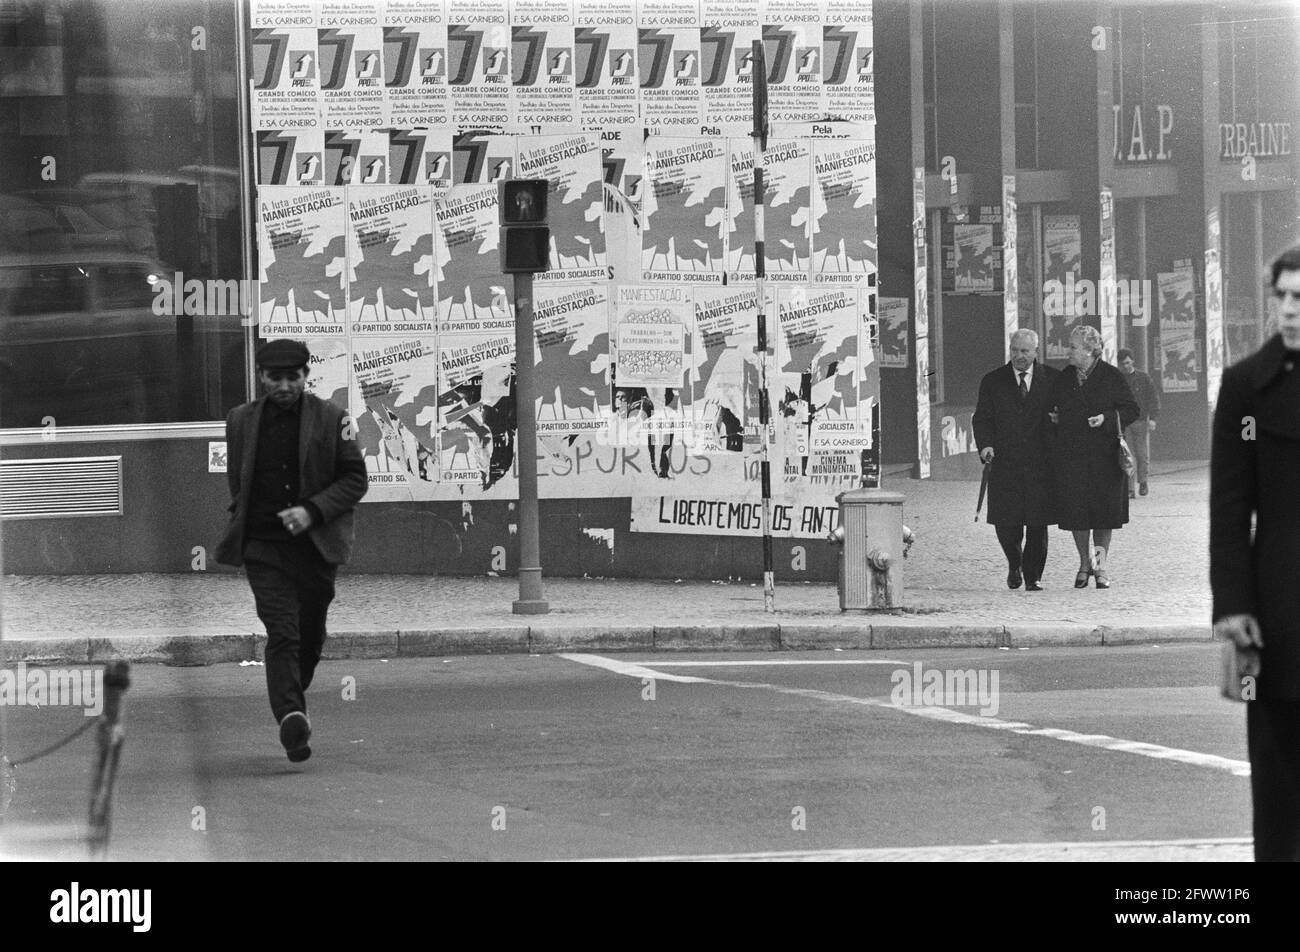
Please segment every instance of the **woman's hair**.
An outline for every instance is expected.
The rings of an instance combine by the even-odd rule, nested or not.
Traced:
[[[1070,337],[1071,341],[1077,340],[1089,349],[1094,356],[1099,356],[1103,350],[1103,344],[1100,332],[1090,325],[1085,324],[1075,327],[1071,332]]]

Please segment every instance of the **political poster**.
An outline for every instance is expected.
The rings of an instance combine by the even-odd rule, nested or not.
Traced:
[[[495,130],[480,130],[459,131],[452,140],[453,157],[452,185],[493,183],[515,177],[515,149],[516,137]]]
[[[518,493],[515,461],[517,428],[514,331],[448,335],[439,338],[437,399],[436,403],[437,469],[439,482],[455,496],[479,498],[516,498]],[[426,408],[421,418],[430,416]]]
[[[456,185],[444,196],[438,196],[434,202],[435,285],[437,289],[439,332],[502,331],[513,332],[514,322],[507,278],[500,270],[499,246],[498,185]]]
[[[992,292],[995,287],[995,256],[993,224],[954,224],[953,229],[954,273],[954,289],[956,293],[977,293]]]
[[[714,3],[711,8],[706,4],[705,24],[700,33],[701,76],[704,116],[703,134],[711,136],[748,137],[754,128],[753,100],[754,60],[753,51],[755,43],[761,41],[761,30],[755,8],[750,4],[748,15],[744,10],[732,11],[728,5],[721,12]]]
[[[609,347],[610,305],[608,289],[602,283],[575,287],[537,287],[534,301],[534,331],[536,343],[537,409],[537,434],[544,447],[557,456],[564,453],[562,442],[579,433],[602,434],[607,430],[611,405]]]
[[[359,187],[348,190],[349,278],[348,282],[349,326],[353,334],[434,334],[437,308],[433,278],[434,251],[431,192],[427,187],[384,186],[371,188]]]
[[[870,285],[877,268],[876,190],[875,144],[869,140],[812,140],[813,168],[811,213],[812,217],[812,280],[814,284],[833,285]]]
[[[584,130],[599,132],[614,127],[640,130],[639,82],[636,64],[638,38],[630,6],[621,19],[623,23],[601,22],[576,27],[574,31],[574,79],[579,123]]]
[[[469,14],[470,19],[459,19],[454,11],[449,11],[450,20],[447,36],[448,79],[452,124],[457,132],[496,127],[502,130],[510,109],[511,81],[510,66],[511,34],[504,9],[496,16],[489,18],[483,14],[493,5],[484,2],[482,11],[476,10]]]
[[[255,133],[257,185],[287,186],[292,185],[319,186],[326,184],[324,158],[325,152],[324,131],[317,129],[257,129]]]
[[[831,0],[823,6],[822,38],[823,44],[823,63],[821,117],[836,120],[867,124],[874,123],[874,64],[872,3],[855,0]]]
[[[774,123],[809,122],[822,119],[823,49],[821,13],[816,4],[807,2],[773,2],[769,0],[763,11],[762,35],[764,40],[768,82],[769,120]]]
[[[325,400],[332,402],[346,411],[350,406],[350,355],[346,341],[339,338],[322,339],[310,339],[305,341],[309,351],[308,375],[305,384],[305,391]]]
[[[523,135],[544,135],[576,131],[580,128],[575,85],[574,31],[571,7],[562,1],[545,4],[513,3],[512,8],[511,99],[509,131]]]
[[[268,186],[259,188],[257,231],[260,268],[259,334],[266,339],[282,336],[310,338],[344,334],[346,262],[346,215],[342,189],[310,189]]]
[[[747,446],[757,453],[760,438],[759,423],[760,370],[756,351],[758,300],[756,288],[696,288],[693,293],[694,323],[692,398],[695,415],[693,451],[707,454],[744,452]],[[768,289],[767,315],[773,318],[772,292]]]
[[[387,5],[383,38],[383,68],[391,125],[399,129],[450,129],[451,105],[448,80],[447,29],[445,21],[433,22],[429,16],[402,15],[390,1]],[[441,11],[436,11],[433,16],[442,17]]]
[[[327,130],[324,134],[323,179],[325,185],[383,185],[388,183],[389,149],[389,133],[383,129],[362,129],[353,131]]]
[[[366,465],[370,496],[378,502],[433,498],[437,474],[436,464],[435,421],[437,401],[437,353],[432,335],[402,338],[352,338],[352,414],[358,445]]]
[[[277,15],[263,12],[260,17],[255,13],[254,22],[308,21],[301,26],[253,28],[249,39],[251,80],[251,116],[254,129],[317,130],[322,128],[321,91],[314,9],[301,14]]]
[[[648,180],[642,198],[642,282],[662,282],[674,284],[721,284],[725,265],[727,163],[725,141],[652,137],[646,141],[644,174]]]
[[[631,505],[631,531],[644,533],[742,536],[756,539],[762,537],[762,500],[731,495],[706,497],[702,493],[687,497],[634,496]],[[780,497],[773,500],[770,509],[770,534],[776,538],[825,539],[838,524],[838,506],[833,495],[819,488],[789,487]]]
[[[880,361],[880,366],[886,368],[904,368],[908,366],[909,344],[909,330],[908,323],[909,301],[905,298],[881,297],[878,305]]]
[[[796,140],[770,140],[764,155],[765,277],[772,285],[804,284],[809,281],[811,256],[810,197],[812,186],[810,139]],[[755,155],[751,139],[732,139],[729,143],[729,175],[727,276],[728,284],[753,282],[755,278],[754,175]]]
[[[578,135],[529,137],[521,140],[518,147],[518,177],[526,179],[546,179],[549,183],[547,210],[551,239],[550,270],[536,276],[537,284],[589,282],[607,278],[606,250],[603,224],[602,149],[596,134]]]
[[[1082,236],[1079,215],[1044,215],[1042,219],[1044,236],[1043,291],[1045,298],[1050,300],[1053,291],[1075,284],[1082,275]],[[1079,322],[1072,305],[1064,310],[1050,306],[1045,299],[1044,307],[1046,328],[1045,355],[1046,360],[1064,360],[1068,355],[1070,331]]]
[[[637,61],[640,97],[641,121],[649,133],[676,136],[699,134],[704,114],[700,64],[700,31],[697,26],[676,29],[639,28]]]
[[[381,58],[383,49],[383,32],[379,24],[378,4],[359,4],[353,9],[364,15],[343,17],[322,15],[321,22],[362,19],[372,21],[369,25],[324,28],[317,30],[317,42],[323,125],[328,130],[380,129],[390,124]]]
[[[453,183],[453,138],[450,129],[442,126],[432,129],[407,129],[397,128],[388,130],[389,183],[395,185],[429,185],[437,195],[447,192]]]
[[[692,430],[691,397],[689,382],[693,306],[689,287],[623,286],[617,288],[610,337],[610,359],[612,375],[612,411],[609,435],[612,445],[628,446],[647,439],[651,448],[653,469],[665,465],[675,437],[683,438]]]
[[[860,313],[858,289],[813,289],[796,288],[777,291],[778,328],[774,379],[770,383],[783,464],[779,469],[783,483],[800,483],[820,478],[834,482],[859,479],[861,450],[871,446],[870,423],[865,428],[859,423],[860,337]]]

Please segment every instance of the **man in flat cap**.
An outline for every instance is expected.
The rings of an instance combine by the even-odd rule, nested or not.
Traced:
[[[215,555],[219,563],[244,566],[268,640],[265,655],[268,694],[281,741],[291,762],[309,758],[311,729],[304,697],[321,655],[326,634],[326,613],[333,596],[337,567],[348,560],[353,542],[353,509],[367,490],[366,468],[355,439],[355,427],[342,409],[304,391],[311,357],[303,342],[278,338],[260,346],[255,355],[262,398],[232,409],[226,421],[231,521]]]

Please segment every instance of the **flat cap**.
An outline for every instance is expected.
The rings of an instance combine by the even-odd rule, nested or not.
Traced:
[[[302,342],[290,339],[282,338],[263,343],[256,351],[256,363],[258,367],[268,370],[277,369],[294,369],[308,365],[310,354],[307,346]]]

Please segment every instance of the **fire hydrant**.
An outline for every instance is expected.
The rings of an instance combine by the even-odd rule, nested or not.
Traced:
[[[877,489],[857,489],[838,495],[840,525],[829,535],[828,540],[841,546],[839,562],[838,585],[841,611],[895,609],[901,605],[904,587],[901,553],[905,559],[916,536],[902,521],[903,494]]]

